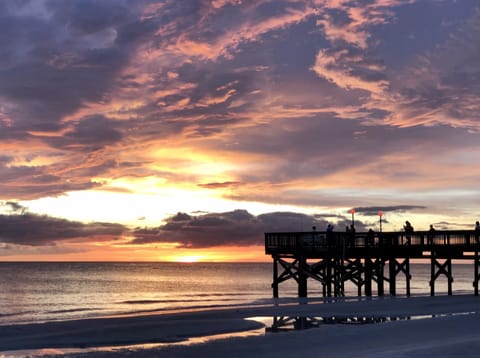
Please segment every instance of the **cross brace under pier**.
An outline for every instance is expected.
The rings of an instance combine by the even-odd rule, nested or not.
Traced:
[[[274,297],[279,297],[279,284],[290,279],[294,279],[298,284],[298,297],[307,297],[308,291],[307,279],[312,279],[319,282],[322,286],[324,296],[331,297],[343,296],[345,293],[345,282],[351,282],[357,287],[358,295],[361,296],[363,291],[366,296],[372,296],[372,286],[375,281],[377,284],[377,292],[379,296],[384,295],[384,282],[389,283],[390,295],[396,295],[396,283],[398,274],[404,274],[406,279],[406,294],[410,296],[410,280],[411,280],[409,260],[405,259],[401,262],[393,258],[387,259],[350,259],[328,258],[322,259],[315,262],[309,262],[304,258],[293,258],[273,257],[273,279],[272,288]],[[389,264],[388,276],[385,276],[385,270],[384,268],[387,263]]]

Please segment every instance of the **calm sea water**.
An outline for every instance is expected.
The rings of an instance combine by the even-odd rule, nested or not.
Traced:
[[[166,312],[174,310],[243,305],[258,305],[272,302],[272,263],[266,263],[108,263],[0,263],[0,324],[37,322],[145,312]],[[453,269],[454,281],[453,285],[454,293],[473,293],[473,265],[454,264]],[[411,286],[412,294],[417,295],[429,294],[430,265],[426,264],[412,264],[411,268],[412,276]],[[297,287],[294,279],[280,284],[280,301],[296,299]],[[320,297],[322,291],[319,283],[309,279],[309,297]],[[440,294],[447,292],[447,285],[445,277],[440,277],[436,284],[436,292]],[[405,294],[405,280],[400,275],[397,284],[397,295]],[[356,296],[357,290],[355,286],[346,283],[346,296]]]

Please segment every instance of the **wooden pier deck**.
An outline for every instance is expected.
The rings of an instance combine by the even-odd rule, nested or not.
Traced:
[[[356,285],[359,295],[372,296],[372,284],[377,284],[377,295],[384,295],[386,282],[389,286],[389,294],[396,295],[397,276],[403,275],[406,281],[406,294],[410,296],[410,260],[415,259],[429,260],[431,265],[430,290],[431,296],[435,295],[435,281],[440,276],[446,276],[448,284],[448,294],[452,295],[452,260],[472,260],[474,265],[472,274],[474,294],[478,296],[479,282],[479,234],[472,230],[450,231],[422,231],[410,233],[400,232],[383,232],[377,233],[359,232],[354,234],[347,232],[287,232],[265,233],[265,253],[273,257],[273,277],[272,288],[274,297],[279,297],[279,284],[292,278],[298,283],[298,297],[307,297],[307,279],[317,280],[323,286],[323,296],[344,296],[344,283],[349,281]]]

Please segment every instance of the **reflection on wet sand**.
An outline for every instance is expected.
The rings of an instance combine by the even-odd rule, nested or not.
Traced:
[[[404,320],[415,320],[432,318],[453,315],[467,315],[475,312],[461,312],[463,313],[442,314],[420,315],[413,315],[375,316],[303,316],[275,316],[271,317],[271,324],[266,324],[265,332],[276,332],[307,329],[312,328],[316,328],[323,325],[340,324],[374,324]],[[263,319],[263,323],[266,323],[267,319]]]
[[[389,317],[377,316],[334,316],[320,317],[298,316],[274,316],[272,325],[266,328],[266,332],[273,332],[308,329],[318,327],[327,324],[373,324],[401,320],[408,320],[412,318],[409,316],[393,316]]]

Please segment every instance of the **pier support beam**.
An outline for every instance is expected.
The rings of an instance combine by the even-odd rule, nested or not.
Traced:
[[[389,261],[389,287],[390,295],[395,296],[396,294],[396,264],[395,266],[396,261],[394,258],[390,258]]]
[[[382,258],[378,258],[375,262],[375,275],[377,282],[377,292],[378,296],[383,296],[384,294],[384,279],[385,281],[384,272],[384,266],[385,262]]]
[[[342,259],[329,257],[324,260],[325,264],[323,274],[324,279],[323,284],[323,295],[327,297],[335,296],[336,297],[344,295],[344,287],[343,283],[344,277],[344,270],[343,263]]]
[[[273,279],[272,284],[273,296],[274,298],[278,298],[279,296],[278,277],[278,258],[274,257],[273,258]]]
[[[345,259],[343,266],[343,279],[342,277],[343,282],[351,281],[357,288],[358,296],[362,296],[362,286],[364,285],[363,274],[363,266],[360,259]]]
[[[479,264],[480,266],[479,258],[478,245],[476,242],[475,246],[474,259],[474,279],[473,283],[474,289],[474,295],[477,296],[478,296],[479,292],[479,283],[480,279],[479,274]]]
[[[331,298],[332,294],[332,273],[333,269],[331,260],[332,259],[328,258],[326,259],[325,274],[324,278],[325,276],[324,293],[326,287],[326,296]]]
[[[443,274],[447,277],[448,291],[448,295],[452,295],[452,284],[453,280],[451,259],[447,258],[443,263],[436,259],[434,252],[432,252],[431,259],[431,271],[430,292],[431,296],[435,296],[435,282],[438,277]]]
[[[306,259],[305,257],[300,257],[299,260],[298,281],[298,297],[303,297],[303,298],[307,297],[308,293],[307,280],[308,276],[307,275],[308,268],[307,264]]]
[[[345,269],[344,264],[344,260],[343,258],[339,258],[335,260],[336,272],[334,283],[334,294],[336,297],[345,295],[344,288],[344,273]]]
[[[343,281],[343,274],[344,270],[341,266],[341,261],[334,258],[328,257],[323,260],[315,264],[310,265],[311,271],[311,277],[321,282],[323,295],[325,297],[340,296],[344,296]]]
[[[299,260],[295,259],[291,262],[285,260],[278,257],[279,256],[274,256],[273,273],[273,281],[272,283],[273,295],[276,299],[278,297],[279,285],[280,283],[293,278],[298,284],[299,280],[299,266],[298,261]],[[278,276],[278,264],[282,267],[284,271]]]
[[[373,267],[372,260],[368,256],[365,260],[364,264],[365,270],[365,295],[368,296],[372,296],[372,289]]]
[[[306,258],[302,257],[292,258],[294,257],[285,257],[273,256],[274,263],[273,266],[273,281],[272,283],[273,297],[277,298],[279,295],[279,284],[290,279],[294,279],[298,286],[298,297],[307,297],[308,291],[307,279],[310,278],[320,282],[324,288],[324,297],[326,294],[325,290],[330,286],[330,292],[334,284],[333,280],[336,276],[331,274],[329,279],[327,272],[330,265],[330,270],[336,270],[336,268],[332,267],[333,261],[325,259],[312,263],[308,263]],[[279,274],[279,268],[284,270]],[[343,295],[343,291],[339,293]]]
[[[410,262],[409,258],[404,259],[402,263],[393,258],[389,258],[389,277],[388,279],[390,287],[390,294],[395,297],[396,293],[396,277],[400,272],[404,273],[406,280],[406,296],[410,296],[411,292],[410,291],[410,282],[411,278],[410,269]]]

